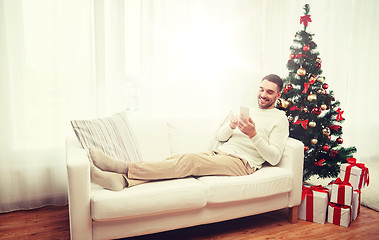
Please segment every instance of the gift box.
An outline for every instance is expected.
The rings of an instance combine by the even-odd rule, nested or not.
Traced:
[[[328,208],[328,222],[337,225],[347,227],[350,225],[352,217],[352,211],[350,206],[346,206],[332,203],[329,203]]]
[[[331,184],[331,195],[330,202],[335,204],[351,206],[352,204],[353,192],[353,188],[349,182],[345,181],[343,181],[339,178],[338,178],[333,182]]]
[[[328,189],[321,186],[313,186],[309,187],[303,186],[302,195],[302,201],[298,209],[298,218],[304,220],[310,221],[323,224],[325,223],[327,215],[327,210],[329,199],[329,194]]]
[[[359,216],[361,203],[361,191],[359,190],[354,190],[353,192],[352,209],[352,220],[354,220]]]
[[[354,158],[348,158],[347,161],[348,163],[341,164],[339,177],[344,181],[350,182],[354,190],[359,190],[369,184],[369,172],[367,167],[362,163],[356,163],[356,159]]]

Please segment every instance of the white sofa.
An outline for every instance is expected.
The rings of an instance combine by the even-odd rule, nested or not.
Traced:
[[[66,153],[68,176],[69,207],[71,239],[112,239],[142,235],[232,219],[271,211],[285,208],[289,208],[289,217],[291,222],[297,222],[297,207],[300,203],[301,198],[303,163],[303,145],[300,141],[290,138],[287,142],[284,154],[280,162],[277,166],[264,165],[261,169],[251,175],[234,177],[214,176],[170,180],[151,182],[124,189],[118,192],[106,190],[99,186],[90,183],[89,162],[86,152],[80,145],[74,134],[66,138]],[[205,119],[147,119],[134,118],[130,120],[141,149],[143,160],[148,161],[160,160],[172,154],[178,153],[207,151],[211,140],[219,124],[219,120]]]

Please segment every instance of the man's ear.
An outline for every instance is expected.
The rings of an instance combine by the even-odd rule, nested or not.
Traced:
[[[278,98],[280,98],[282,93],[280,90],[278,93]]]

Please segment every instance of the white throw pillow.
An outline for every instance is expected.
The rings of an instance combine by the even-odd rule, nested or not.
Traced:
[[[82,147],[87,150],[91,148],[95,148],[101,151],[106,155],[118,160],[130,162],[134,162],[141,161],[140,149],[132,128],[126,116],[126,112],[120,112],[109,117],[89,120],[74,120],[70,122],[76,135]]]

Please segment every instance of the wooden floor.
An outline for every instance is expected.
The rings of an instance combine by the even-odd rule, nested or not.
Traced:
[[[362,206],[360,215],[357,220],[352,223],[349,228],[342,227],[327,223],[323,225],[299,220],[297,224],[292,224],[287,221],[287,210],[281,210],[254,216],[218,223],[177,230],[145,236],[129,238],[127,240],[194,240],[231,240],[254,239],[331,239],[339,240],[344,239],[362,239],[366,240],[375,239],[379,239],[379,212],[370,209]],[[0,214],[0,239],[15,239],[19,240],[30,239],[46,240],[61,239],[69,239],[69,228],[68,209],[65,205],[64,207],[45,207],[40,209],[28,211],[18,211],[4,214]]]

